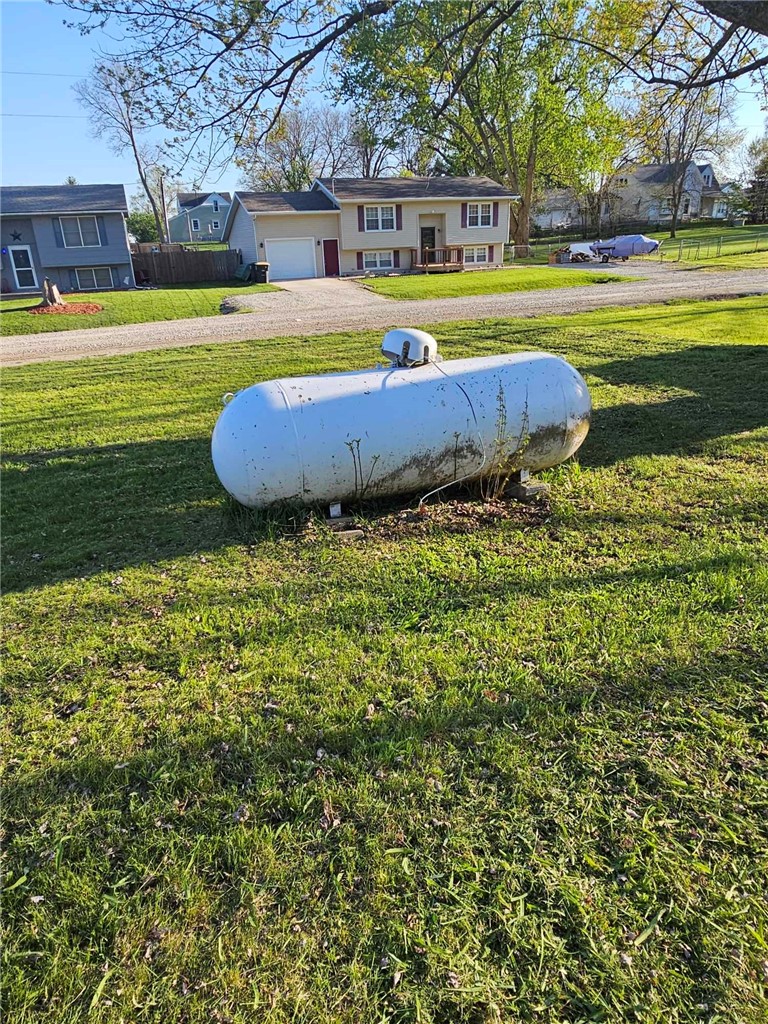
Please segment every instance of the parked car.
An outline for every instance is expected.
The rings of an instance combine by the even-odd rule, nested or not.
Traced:
[[[659,242],[641,234],[618,236],[605,241],[597,241],[589,246],[591,251],[600,258],[601,262],[606,263],[611,259],[620,259],[625,262],[633,255],[650,254],[656,251],[660,246]]]

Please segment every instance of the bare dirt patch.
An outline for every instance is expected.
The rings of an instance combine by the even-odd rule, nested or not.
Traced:
[[[550,501],[545,494],[527,503],[508,498],[490,500],[474,499],[448,499],[427,505],[396,509],[388,508],[378,510],[370,508],[364,511],[354,512],[336,521],[330,520],[310,510],[301,511],[292,519],[281,524],[281,535],[285,540],[312,541],[327,537],[329,530],[347,540],[347,534],[355,533],[355,539],[374,538],[386,540],[400,540],[410,537],[425,537],[439,533],[468,534],[495,526],[504,521],[511,521],[521,528],[541,526],[549,520],[551,513]]]
[[[425,536],[437,531],[464,534],[490,527],[504,521],[512,520],[522,526],[537,526],[547,521],[551,512],[549,498],[543,496],[529,503],[522,503],[513,499],[479,500],[450,500],[382,515],[371,522],[369,527],[371,534],[388,539],[396,539],[408,536]]]

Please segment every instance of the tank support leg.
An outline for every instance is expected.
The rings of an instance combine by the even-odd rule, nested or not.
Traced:
[[[513,473],[505,490],[505,496],[522,501],[528,501],[539,495],[549,493],[550,485],[533,479],[528,470],[520,470]]]

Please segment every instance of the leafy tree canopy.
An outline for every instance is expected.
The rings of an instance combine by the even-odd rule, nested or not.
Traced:
[[[127,228],[129,233],[134,236],[137,242],[146,243],[160,241],[159,237],[157,227],[153,213],[138,211],[130,214],[127,218]]]
[[[55,0],[76,14],[75,24],[84,32],[107,25],[120,39],[120,59],[132,68],[134,101],[142,107],[142,123],[166,126],[175,133],[175,143],[209,163],[228,156],[241,139],[268,134],[288,101],[299,100],[310,70],[338,58],[352,35],[404,8],[415,31],[434,21],[434,8],[446,8],[450,35],[437,34],[434,49],[455,48],[455,40],[466,33],[475,33],[477,23],[499,27],[538,4],[535,0],[454,0],[438,4],[428,0],[249,0]],[[698,88],[747,75],[762,76],[768,65],[762,4],[702,2],[683,0],[582,0],[568,6],[568,16],[562,21],[560,4],[549,4],[551,19],[539,19],[550,44],[567,43],[602,54],[625,76],[684,89]],[[447,71],[442,83],[445,104],[454,98],[463,80]],[[468,76],[484,50],[481,45],[463,66]]]

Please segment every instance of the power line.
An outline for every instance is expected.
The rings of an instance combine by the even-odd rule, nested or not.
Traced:
[[[57,121],[61,118],[69,118],[70,120],[81,121],[87,121],[89,117],[85,114],[3,114],[2,117],[7,118],[56,118]]]
[[[63,77],[79,79],[85,77],[87,73],[76,75],[65,73],[61,73],[18,71],[2,70],[2,74],[9,75],[35,76],[40,77]]]

